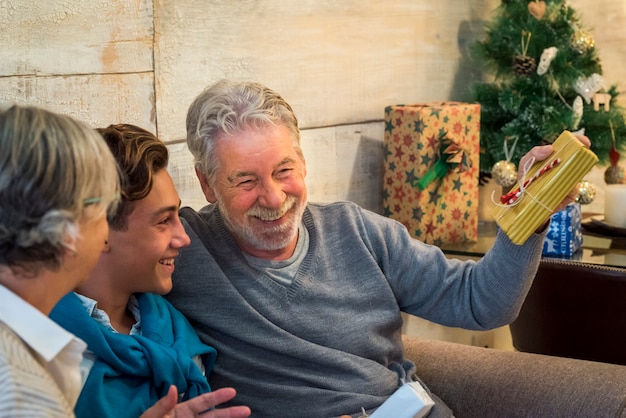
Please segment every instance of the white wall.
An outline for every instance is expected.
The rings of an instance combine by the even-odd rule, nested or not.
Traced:
[[[308,165],[308,181],[311,201],[350,199],[376,211],[381,211],[383,108],[390,104],[464,99],[465,89],[480,75],[468,59],[466,46],[481,34],[482,26],[499,2],[495,0],[388,1],[378,0],[229,0],[124,0],[95,2],[91,0],[0,0],[0,103],[31,103],[76,116],[95,127],[121,122],[135,123],[156,133],[169,144],[173,156],[170,168],[185,204],[200,206],[203,202],[184,143],[184,118],[189,102],[209,83],[223,77],[257,80],[279,91],[293,106],[300,119]],[[621,0],[571,0],[572,5],[583,14],[583,23],[592,29],[604,67],[606,84],[620,83],[626,55],[626,4]]]
[[[184,204],[199,208],[204,202],[183,137],[185,114],[190,101],[208,84],[223,77],[259,81],[279,91],[293,105],[302,127],[302,144],[307,160],[309,196],[314,201],[351,200],[378,212],[382,212],[382,151],[384,107],[391,104],[464,99],[467,87],[481,75],[468,59],[467,46],[481,35],[483,25],[499,2],[495,0],[395,0],[231,0],[123,0],[111,1],[73,0],[0,0],[0,104],[23,103],[39,105],[77,117],[96,127],[123,122],[136,124],[157,133],[169,145],[171,156],[170,170]],[[623,0],[570,0],[583,16],[583,24],[591,26],[605,71],[605,84],[621,83],[626,55],[626,4]],[[414,318],[406,322],[406,332],[466,343],[493,340],[502,329],[489,333],[473,333],[425,323]],[[599,187],[597,201],[586,209],[602,212],[603,192]],[[590,180],[602,187],[602,169],[596,170]]]

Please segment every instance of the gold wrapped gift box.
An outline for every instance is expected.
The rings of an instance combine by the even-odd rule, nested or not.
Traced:
[[[521,189],[519,181],[508,195],[512,198],[497,205],[492,211],[494,219],[499,226],[515,244],[522,245],[538,227],[549,218],[557,206],[598,161],[597,156],[583,145],[570,131],[565,131],[553,142],[553,153],[546,159],[535,163],[531,166],[522,182],[527,185]]]

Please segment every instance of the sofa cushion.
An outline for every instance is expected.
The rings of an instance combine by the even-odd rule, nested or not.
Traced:
[[[457,418],[474,417],[626,417],[626,366],[528,353],[504,351],[408,336],[403,336],[406,357],[415,362],[418,375],[430,389],[452,408]]]

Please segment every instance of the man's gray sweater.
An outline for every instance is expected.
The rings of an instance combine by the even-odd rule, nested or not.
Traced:
[[[522,246],[513,245],[501,231],[492,250],[478,262],[447,259],[440,250],[412,238],[401,223],[365,210],[352,203],[342,202],[327,205],[309,204],[302,220],[310,235],[309,249],[290,285],[285,285],[249,265],[227,229],[216,205],[207,206],[197,213],[187,207],[180,211],[192,244],[181,251],[173,278],[174,288],[167,298],[186,315],[204,342],[216,348],[219,355],[209,380],[213,388],[232,386],[239,392],[234,404],[251,406],[254,417],[327,417],[358,413],[363,408],[370,411],[382,404],[399,386],[402,379],[410,380],[415,371],[414,365],[403,358],[401,338],[402,311],[445,325],[480,330],[503,326],[515,318],[532,281],[541,255],[543,235],[534,235]]]

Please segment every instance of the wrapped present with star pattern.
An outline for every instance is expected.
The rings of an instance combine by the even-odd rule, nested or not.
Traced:
[[[386,106],[385,111],[384,145],[385,151],[383,197],[384,214],[404,224],[412,236],[426,243],[437,245],[478,240],[478,196],[480,105],[456,102],[439,102],[437,103]]]

